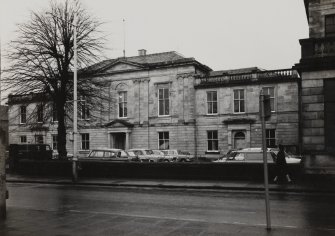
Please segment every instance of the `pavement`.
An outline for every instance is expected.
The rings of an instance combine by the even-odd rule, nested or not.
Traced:
[[[6,174],[6,181],[9,183],[37,183],[70,185],[74,184],[81,185],[127,187],[171,188],[190,189],[201,189],[224,190],[260,191],[264,191],[264,184],[263,182],[248,180],[189,180],[161,179],[135,179],[113,178],[80,178],[74,183],[72,179],[68,177],[51,177],[31,176],[27,176],[15,174]],[[318,193],[335,193],[335,176],[329,176],[321,178],[318,176],[310,176],[307,178],[301,178],[297,180],[293,180],[292,183],[282,183],[280,184],[269,181],[269,190],[277,192]]]
[[[284,227],[274,227],[270,230],[266,230],[266,225],[252,225],[226,222],[214,223],[202,221],[161,218],[112,214],[103,214],[91,212],[67,211],[48,211],[26,208],[7,207],[7,217],[6,221],[0,223],[0,236],[22,235],[26,236],[55,235],[53,236],[77,235],[133,235],[172,236],[197,235],[201,236],[232,235],[294,235],[298,236],[303,235],[335,235],[335,229]],[[79,178],[77,182],[73,184],[72,179],[61,177],[38,177],[7,174],[7,183],[27,183],[81,185],[99,186],[165,188],[195,189],[218,190],[230,190],[263,191],[264,187],[263,183],[251,181],[234,181],[222,180],[218,181],[202,180],[172,180],[160,179],[156,180],[148,179],[133,179]],[[275,191],[280,192],[318,193],[327,194],[335,194],[334,182],[334,178],[328,178],[325,180],[319,181],[305,180],[300,180],[290,184],[279,184],[269,183],[270,193]]]

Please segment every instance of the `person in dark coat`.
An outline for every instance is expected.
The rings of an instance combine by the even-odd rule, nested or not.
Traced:
[[[276,164],[276,171],[277,173],[275,179],[274,177],[274,182],[276,182],[279,180],[277,179],[282,179],[286,178],[287,182],[290,183],[292,182],[290,177],[288,173],[288,170],[286,161],[285,157],[284,146],[280,144],[279,145],[279,152],[277,153]]]

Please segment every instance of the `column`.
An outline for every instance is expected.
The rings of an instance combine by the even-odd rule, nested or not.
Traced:
[[[126,140],[125,149],[128,150],[129,148],[129,132],[126,132]]]

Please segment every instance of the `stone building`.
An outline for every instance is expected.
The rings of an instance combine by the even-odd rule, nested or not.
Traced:
[[[0,139],[3,144],[5,147],[8,146],[8,107],[6,106],[2,106],[1,104],[0,109]]]
[[[279,142],[295,147],[298,147],[298,76],[293,70],[264,71],[257,68],[223,71],[213,71],[207,66],[200,63],[193,58],[186,58],[175,52],[147,54],[145,50],[140,50],[138,56],[107,60],[87,68],[94,73],[94,77],[106,81],[106,91],[109,95],[109,100],[105,110],[82,108],[79,116],[79,136],[78,149],[80,155],[86,155],[89,149],[99,147],[122,148],[179,149],[187,151],[198,156],[215,156],[232,148],[261,146],[261,137],[260,122],[258,116],[258,104],[259,94],[261,89],[270,94],[273,108],[273,114],[267,126],[267,140],[269,146],[274,146]],[[40,105],[42,100],[48,100],[41,95],[28,94],[24,96],[9,95],[10,131],[10,143],[33,142],[45,142],[56,148],[57,122],[53,117],[53,111],[49,112],[49,117],[45,117],[46,111],[53,108],[45,108],[44,114]],[[68,133],[68,152],[72,150],[71,135]],[[73,131],[69,122],[68,131]],[[78,106],[86,106],[84,102]]]
[[[301,57],[300,61],[295,67],[299,72],[301,79],[300,91],[301,95],[301,142],[302,150],[306,158],[306,167],[307,171],[316,172],[335,172],[335,164],[334,160],[335,156],[335,82],[335,0],[304,0],[309,28],[309,38],[300,40],[301,48]]]
[[[197,153],[209,155],[217,152],[240,148],[251,147],[262,147],[261,121],[259,115],[259,96],[262,89],[265,94],[270,94],[272,114],[266,125],[266,141],[268,147],[276,147],[279,143],[283,144],[296,153],[298,150],[299,139],[298,135],[299,125],[298,108],[298,84],[299,78],[297,73],[293,70],[289,69],[285,70],[265,71],[258,68],[248,68],[244,69],[223,71],[213,71],[208,75],[200,77],[196,80],[196,117]]]

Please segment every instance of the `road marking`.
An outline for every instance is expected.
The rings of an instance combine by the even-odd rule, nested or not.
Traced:
[[[111,213],[107,212],[91,211],[70,210],[69,210],[69,212],[78,213],[83,213],[100,214],[129,217],[150,218],[156,219],[173,220],[186,221],[197,222],[212,223],[231,224],[249,226],[253,226],[266,227],[266,224],[253,224],[235,221],[235,222],[222,221],[214,222],[209,222],[205,220],[189,218],[185,218],[165,217],[163,216],[161,217],[146,215],[129,214],[121,213]],[[272,223],[272,227],[275,228],[297,229],[307,229],[320,230],[335,231],[335,228],[319,228],[321,227],[311,228],[294,226],[286,225],[273,225]]]

